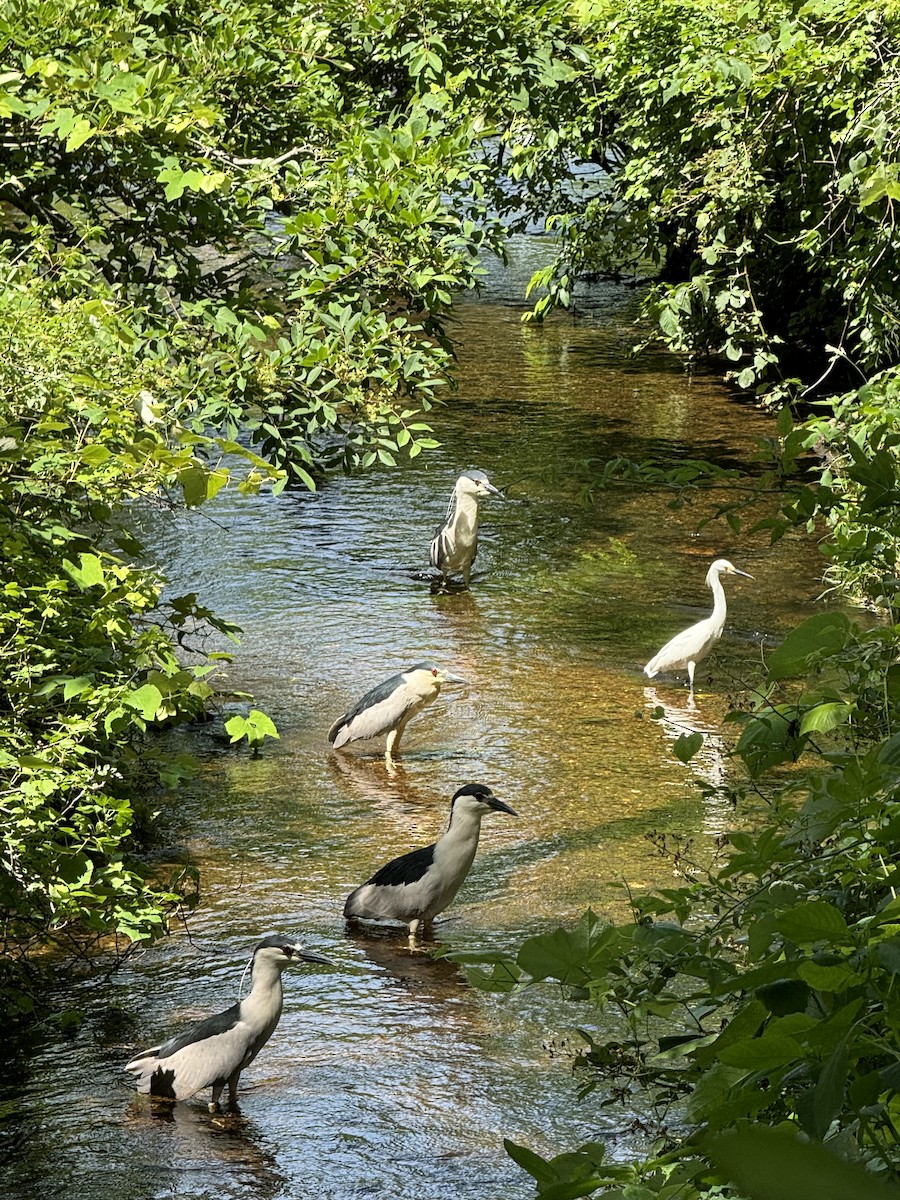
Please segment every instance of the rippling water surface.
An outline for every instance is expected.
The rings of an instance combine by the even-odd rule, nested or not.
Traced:
[[[672,510],[668,492],[619,485],[584,503],[584,487],[611,456],[748,464],[771,423],[709,379],[688,379],[669,357],[631,360],[633,297],[618,288],[597,292],[585,319],[523,327],[508,277],[496,277],[489,301],[461,305],[456,316],[461,390],[434,419],[442,447],[397,470],[329,482],[317,496],[221,497],[213,508],[155,527],[151,534],[176,594],[189,590],[246,631],[227,685],[253,694],[282,732],[257,759],[227,749],[211,727],[178,736],[203,765],[197,782],[159,803],[170,843],[160,857],[200,864],[204,902],[183,931],[138,957],[110,980],[76,985],[86,1022],[72,1038],[37,1034],[5,1079],[0,1099],[14,1151],[4,1194],[36,1200],[70,1189],[89,1200],[179,1197],[389,1197],[405,1200],[529,1198],[532,1186],[502,1151],[503,1135],[548,1154],[597,1138],[623,1156],[633,1147],[627,1114],[599,1107],[600,1094],[578,1103],[567,1058],[553,1053],[552,1040],[597,1018],[546,987],[502,1001],[472,992],[450,964],[409,952],[405,937],[348,935],[340,916],[344,896],[389,857],[433,840],[445,825],[449,797],[463,782],[485,780],[521,814],[486,817],[475,867],[436,938],[454,948],[515,947],[524,937],[577,918],[588,904],[606,915],[622,913],[621,883],[637,888],[673,878],[645,834],[663,829],[706,839],[729,825],[728,800],[705,798],[697,782],[726,786],[732,769],[716,731],[737,682],[753,674],[764,646],[808,612],[819,588],[814,550],[796,536],[770,546],[713,522],[698,532],[709,498]],[[273,1039],[242,1080],[242,1116],[210,1117],[198,1100],[177,1106],[169,1120],[153,1116],[122,1081],[121,1064],[173,1025],[231,1004],[249,948],[272,929],[294,932],[335,966],[287,970],[285,1015]],[[388,774],[376,744],[331,755],[324,736],[334,718],[376,681],[429,657],[469,679],[469,689],[449,689],[408,728],[395,774]],[[427,567],[428,543],[460,469],[484,468],[510,499],[485,503],[479,558],[471,592],[433,595],[412,573]],[[705,570],[724,554],[757,581],[728,580],[729,620],[719,651],[698,672],[697,710],[688,710],[680,681],[647,682],[639,668],[676,630],[708,613]],[[687,768],[671,752],[675,736],[694,726],[712,731],[700,756]]]

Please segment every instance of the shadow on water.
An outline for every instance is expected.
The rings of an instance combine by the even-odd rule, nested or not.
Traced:
[[[174,861],[196,861],[202,872],[202,904],[190,921],[191,934],[142,951],[108,984],[76,984],[72,1001],[88,1018],[68,1039],[38,1031],[0,1084],[0,1122],[11,1151],[4,1166],[3,1195],[34,1200],[58,1196],[62,1181],[92,1200],[153,1197],[394,1197],[398,1200],[525,1199],[533,1188],[502,1151],[503,1135],[548,1154],[589,1139],[607,1138],[618,1155],[630,1151],[629,1119],[599,1106],[600,1094],[578,1104],[567,1061],[544,1050],[546,1038],[596,1019],[553,989],[534,988],[501,1001],[473,992],[450,963],[409,951],[405,931],[348,933],[341,915],[344,897],[387,859],[440,837],[455,789],[469,781],[487,781],[521,816],[485,818],[474,869],[435,936],[442,947],[503,949],[580,915],[586,906],[616,916],[625,889],[672,883],[672,867],[646,838],[656,829],[709,839],[727,826],[733,771],[720,730],[732,689],[758,671],[761,650],[809,611],[819,588],[816,552],[797,535],[776,544],[700,522],[727,492],[695,495],[676,508],[665,490],[617,485],[583,503],[600,464],[616,454],[674,464],[686,457],[746,466],[769,429],[768,417],[736,403],[711,379],[685,377],[677,362],[658,354],[632,360],[634,297],[608,288],[586,319],[523,327],[517,308],[466,302],[456,312],[461,390],[433,419],[441,447],[397,470],[329,481],[316,496],[246,497],[222,492],[209,513],[187,513],[144,529],[177,594],[188,591],[245,630],[242,648],[220,687],[249,693],[276,720],[282,737],[255,759],[226,747],[211,726],[177,733],[176,744],[200,758],[198,780],[159,805]],[[242,1079],[242,1116],[209,1119],[202,1099],[180,1105],[164,1121],[130,1098],[120,1069],[130,1054],[178,1024],[232,1004],[246,956],[259,937],[275,929],[296,935],[336,967],[285,973],[285,1012],[272,1040]],[[376,742],[333,753],[325,740],[330,723],[375,682],[428,657],[467,678],[467,689],[449,689],[409,725],[392,772]],[[427,569],[428,544],[460,469],[483,468],[510,499],[482,505],[482,534],[472,590],[435,592],[410,572]],[[699,673],[695,708],[678,678],[645,679],[641,666],[672,634],[710,611],[705,570],[721,554],[757,579],[731,591],[725,637]],[[705,733],[703,750],[685,766],[672,750],[678,735],[695,730]]]

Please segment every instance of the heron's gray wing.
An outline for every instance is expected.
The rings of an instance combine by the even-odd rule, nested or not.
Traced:
[[[227,1033],[217,1034],[202,1041],[191,1043],[159,1061],[157,1070],[151,1078],[151,1094],[159,1094],[154,1083],[171,1077],[171,1085],[177,1099],[183,1099],[206,1087],[225,1081],[246,1062],[251,1049],[251,1040],[247,1029],[239,1024]]]
[[[365,739],[377,736],[390,730],[409,705],[401,703],[401,698],[393,696],[404,683],[404,674],[398,673],[370,690],[349,710],[334,723],[329,731],[328,738],[337,748],[349,741]]]
[[[252,1049],[250,1031],[238,1018],[227,1024],[225,1019],[234,1010],[230,1010],[195,1026],[165,1043],[155,1051],[149,1051],[131,1061],[125,1068],[139,1077],[138,1091],[175,1099],[185,1099],[201,1089],[227,1080],[248,1058]],[[198,1036],[204,1029],[210,1031]]]
[[[430,564],[437,569],[442,570],[445,561],[452,548],[449,541],[449,535],[456,509],[457,496],[455,488],[451,494],[444,520],[437,527],[430,546]]]
[[[236,1003],[221,1013],[211,1016],[171,1037],[158,1048],[157,1056],[162,1059],[193,1043],[203,1041],[218,1034],[226,1033],[236,1025],[240,1018],[240,1004]]]
[[[430,562],[433,567],[440,570],[449,552],[449,546],[444,535],[450,524],[449,516],[436,530],[430,545]]]

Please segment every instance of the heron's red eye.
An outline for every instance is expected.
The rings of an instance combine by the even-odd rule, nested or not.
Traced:
[[[431,674],[436,677],[439,671],[435,668],[433,668]]]

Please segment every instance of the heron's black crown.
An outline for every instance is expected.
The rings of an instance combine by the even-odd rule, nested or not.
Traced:
[[[453,796],[454,801],[458,798],[464,796],[472,796],[477,799],[481,800],[485,800],[493,796],[492,790],[488,785],[475,783],[471,783],[463,786]]]
[[[258,943],[254,950],[254,955],[261,950],[267,948],[274,948],[282,950],[289,959],[293,955],[295,948],[295,944],[292,939],[281,935],[275,934],[268,936]]]

